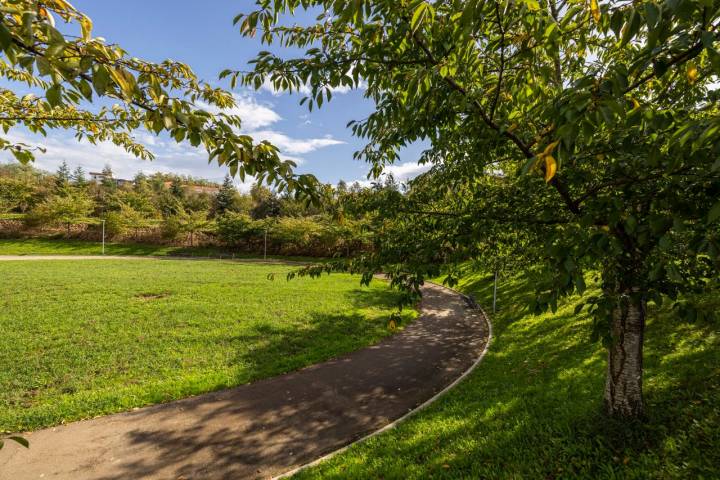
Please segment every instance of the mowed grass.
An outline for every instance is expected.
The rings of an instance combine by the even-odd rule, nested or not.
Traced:
[[[398,297],[383,282],[375,281],[368,289],[359,285],[359,277],[335,275],[314,279],[284,279],[291,266],[198,260],[97,260],[4,261],[0,263],[0,432],[30,430],[239,385],[297,369],[371,344],[389,333],[387,326]],[[406,321],[416,314],[405,310]]]
[[[470,377],[428,409],[388,433],[378,436],[294,477],[300,479],[649,479],[720,478],[720,329],[717,324],[701,323],[689,324],[676,321],[668,310],[651,309],[647,332],[645,356],[645,389],[648,411],[646,422],[611,422],[602,414],[602,394],[606,364],[603,346],[590,340],[590,320],[584,315],[573,315],[573,302],[566,302],[555,315],[531,316],[522,308],[532,291],[532,281],[516,277],[500,284],[500,310],[493,318],[494,338],[487,355]],[[471,274],[459,285],[462,290],[475,293],[481,305],[491,305],[491,277]],[[718,296],[706,299],[709,307],[720,307]]]
[[[102,243],[84,240],[56,238],[28,238],[26,239],[0,239],[0,255],[18,255],[22,256],[37,255],[102,255]],[[237,258],[257,258],[259,254],[241,253],[235,252],[231,249],[219,247],[183,247],[163,245],[131,243],[114,243],[106,242],[105,247],[105,255],[142,256],[165,256],[228,257],[233,256]],[[295,260],[318,260],[305,257],[284,257],[268,255],[268,258],[273,258]]]

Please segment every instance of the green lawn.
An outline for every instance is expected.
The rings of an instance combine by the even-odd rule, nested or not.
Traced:
[[[102,255],[102,244],[98,242],[71,239],[34,238],[26,239],[0,239],[0,255]],[[182,256],[217,257],[221,255],[225,257],[233,255],[237,258],[257,258],[258,254],[236,253],[231,250],[220,247],[182,247],[150,244],[118,243],[105,243],[105,255],[163,256]],[[318,260],[305,257],[282,257],[269,255],[268,258],[276,258],[296,260]]]
[[[0,261],[0,431],[23,431],[229,387],[300,368],[373,343],[388,334],[387,323],[398,298],[381,282],[374,282],[370,288],[359,287],[359,278],[345,275],[287,281],[284,276],[292,267],[282,265],[244,264],[235,262],[137,259],[133,260]],[[407,320],[415,313],[405,312]]]
[[[572,304],[566,303],[556,315],[529,316],[520,308],[533,285],[514,278],[501,284],[501,310],[493,319],[495,337],[488,354],[471,376],[430,408],[394,430],[352,448],[328,461],[297,475],[297,479],[428,479],[483,479],[487,478],[518,479],[596,479],[659,479],[720,478],[720,327],[716,324],[684,324],[667,321],[668,311],[651,310],[646,343],[646,391],[649,413],[646,423],[624,424],[609,421],[601,412],[605,357],[601,344],[590,342],[589,318],[573,316]],[[481,304],[490,305],[491,278],[478,275],[466,278],[459,288],[476,293]],[[717,297],[707,301],[720,308]]]

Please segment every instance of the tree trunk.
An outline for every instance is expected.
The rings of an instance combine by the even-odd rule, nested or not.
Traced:
[[[612,342],[609,347],[608,358],[608,366],[605,390],[604,394],[605,406],[609,415],[617,417],[640,417],[644,412],[642,389],[643,359],[643,346],[645,322],[645,300],[636,293],[622,295],[612,312],[611,327]]]

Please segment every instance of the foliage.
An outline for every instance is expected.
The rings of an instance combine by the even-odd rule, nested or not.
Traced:
[[[345,204],[362,189],[352,194],[346,189],[342,192],[325,185],[318,196],[323,199],[320,206],[296,199],[286,193],[282,194],[263,186],[254,186],[249,195],[238,192],[229,176],[221,186],[202,179],[157,173],[151,175],[137,174],[132,182],[124,181],[118,184],[109,169],[100,181],[78,182],[74,176],[72,182],[62,182],[63,188],[57,191],[58,177],[26,166],[22,173],[13,169],[0,177],[0,204],[9,215],[21,214],[32,205],[46,201],[55,191],[59,195],[85,195],[93,200],[93,212],[79,221],[97,224],[106,219],[106,233],[117,240],[160,241],[162,232],[166,240],[184,242],[191,239],[195,244],[199,232],[206,233],[201,238],[203,243],[221,243],[246,252],[262,252],[264,248],[264,233],[268,231],[270,253],[318,256],[342,254],[348,256],[367,247],[369,242],[362,230],[364,212],[359,209],[347,210]],[[95,229],[87,235],[78,229],[77,236],[96,235],[100,230]],[[40,224],[43,219],[31,216],[29,223]],[[259,215],[257,219],[250,218],[250,212]]]
[[[281,212],[281,203],[275,194],[270,190],[260,184],[255,183],[250,193],[254,205],[251,211],[251,216],[255,219],[261,219],[279,216]]]
[[[62,195],[53,195],[49,197],[44,201],[36,206],[29,214],[27,218],[28,222],[35,225],[66,225],[69,234],[71,225],[90,222],[88,218],[93,209],[93,202],[86,194],[76,191],[72,191]]]
[[[77,166],[73,172],[72,177],[73,185],[77,188],[83,189],[87,187],[88,182],[85,176],[85,171],[81,166]]]
[[[4,213],[12,211],[23,212],[27,211],[34,203],[34,189],[32,185],[22,180],[8,177],[0,177],[0,211]]]
[[[44,135],[51,129],[65,129],[73,131],[77,139],[94,143],[110,141],[137,157],[148,159],[154,155],[131,135],[141,127],[157,135],[164,131],[176,141],[204,147],[210,159],[229,169],[232,176],[252,175],[289,190],[310,191],[316,181],[311,175],[294,175],[292,162],[281,160],[275,147],[266,142],[254,143],[250,137],[236,133],[241,125],[241,118],[225,112],[236,104],[232,95],[199,80],[187,65],[169,60],[158,63],[144,61],[130,55],[119,46],[94,36],[92,21],[64,0],[13,0],[3,3],[0,12],[0,77],[12,86],[0,88],[0,127],[6,132],[20,124],[32,132]],[[8,151],[24,164],[34,159],[35,152],[42,149],[0,137],[0,149]],[[16,92],[28,89],[42,93],[21,95]],[[100,99],[115,101],[112,106],[106,106]],[[65,23],[64,27],[56,26],[56,21]],[[221,113],[210,113],[215,108]]]
[[[594,331],[610,345],[631,338],[630,331],[642,331],[647,301],[673,300],[684,293],[703,291],[720,269],[720,128],[714,79],[720,71],[720,55],[716,49],[720,32],[720,5],[717,1],[608,2],[466,1],[361,1],[355,2],[282,0],[275,2],[257,1],[258,9],[234,19],[246,37],[260,32],[261,41],[303,50],[299,57],[286,59],[266,50],[255,56],[253,72],[225,71],[222,76],[259,88],[268,80],[279,90],[310,90],[304,101],[311,109],[331,100],[333,87],[362,87],[377,108],[366,118],[350,124],[354,134],[368,139],[368,145],[355,155],[371,163],[371,174],[378,176],[406,144],[423,139],[430,144],[419,161],[431,164],[434,181],[418,187],[436,208],[427,213],[422,204],[409,205],[413,220],[389,214],[389,234],[375,252],[341,268],[371,272],[381,269],[390,273],[395,283],[415,290],[445,251],[458,260],[481,242],[495,251],[512,252],[516,239],[533,246],[527,266],[540,262],[543,270],[532,305],[537,313],[556,309],[562,297],[584,292],[586,272],[600,272],[601,291],[586,300],[594,318]],[[609,412],[632,416],[642,413],[641,385],[633,386],[633,397],[621,407],[612,392],[625,390],[616,382],[641,378],[641,373],[608,376]],[[322,12],[315,23],[303,26],[283,24],[282,15],[298,8],[317,8]],[[641,343],[624,359],[611,355],[611,365],[625,372],[640,367]],[[400,195],[394,195],[396,212],[408,207]],[[450,194],[467,196],[466,202],[444,201]],[[412,235],[400,234],[398,219]],[[620,321],[631,317],[632,328]]]
[[[4,332],[0,339],[0,431],[25,431],[235,386],[298,369],[371,344],[389,334],[387,323],[397,296],[382,283],[360,289],[352,276],[331,276],[318,281],[285,282],[266,279],[271,272],[281,276],[293,266],[214,261],[150,260],[95,260],[87,261],[36,261],[31,264],[8,261],[0,262],[0,296],[4,302],[0,320]],[[407,311],[403,324],[415,315]]]
[[[213,200],[213,213],[216,215],[222,215],[227,212],[237,210],[239,205],[240,196],[238,193],[230,176],[227,174],[220,189]]]
[[[71,174],[70,170],[66,161],[64,159],[57,171],[55,175],[56,189],[57,192],[60,193],[64,192],[70,186]]]
[[[232,246],[246,245],[262,234],[261,226],[248,215],[240,213],[227,213],[217,218],[217,233],[220,239],[226,244]]]
[[[152,226],[155,222],[142,211],[137,210],[127,203],[122,203],[119,210],[108,213],[106,217],[106,231],[110,237],[123,235],[130,230],[134,230],[137,238],[137,232],[142,229]]]
[[[246,214],[229,213],[217,218],[217,237],[227,245],[244,247],[250,250],[261,251],[264,247],[266,231],[269,252],[285,255],[337,256],[344,254],[348,256],[357,253],[368,247],[367,241],[363,241],[360,221],[345,221],[342,225],[325,216],[303,217],[283,217],[254,220]]]
[[[173,239],[181,235],[186,235],[189,240],[189,245],[193,247],[193,240],[196,234],[202,232],[207,231],[211,228],[212,224],[207,217],[207,213],[203,211],[189,211],[181,210],[177,214],[164,218],[162,227],[164,235],[168,238]]]

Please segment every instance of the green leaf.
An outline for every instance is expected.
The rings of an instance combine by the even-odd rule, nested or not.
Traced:
[[[720,201],[718,201],[710,210],[708,216],[708,223],[711,223],[716,221],[716,220],[720,219]]]
[[[622,35],[621,46],[625,46],[638,32],[641,25],[641,20],[636,10],[633,10],[629,18],[625,24],[622,30]]]
[[[82,94],[87,100],[92,101],[92,88],[88,82],[82,79],[79,83],[79,89]]]
[[[418,6],[413,14],[411,21],[411,28],[413,33],[417,30],[420,24],[424,20],[425,16],[429,14],[431,17],[434,13],[433,10],[429,3],[425,2],[421,2]]]
[[[46,98],[48,102],[51,106],[56,107],[62,104],[61,87],[58,83],[49,88],[46,92]]]
[[[12,436],[8,438],[14,441],[19,444],[25,447],[25,448],[29,448],[29,443],[25,438],[18,436]]]
[[[38,71],[41,76],[45,76],[50,75],[53,71],[52,65],[46,58],[38,56],[36,59],[36,63]]]
[[[11,33],[4,24],[0,21],[0,49],[5,50],[12,44],[12,37]]]
[[[92,79],[95,90],[98,95],[102,96],[106,93],[110,80],[109,71],[102,65],[97,65]]]
[[[654,29],[656,26],[660,15],[660,11],[655,3],[650,2],[645,4],[645,14],[647,26],[651,29]]]

